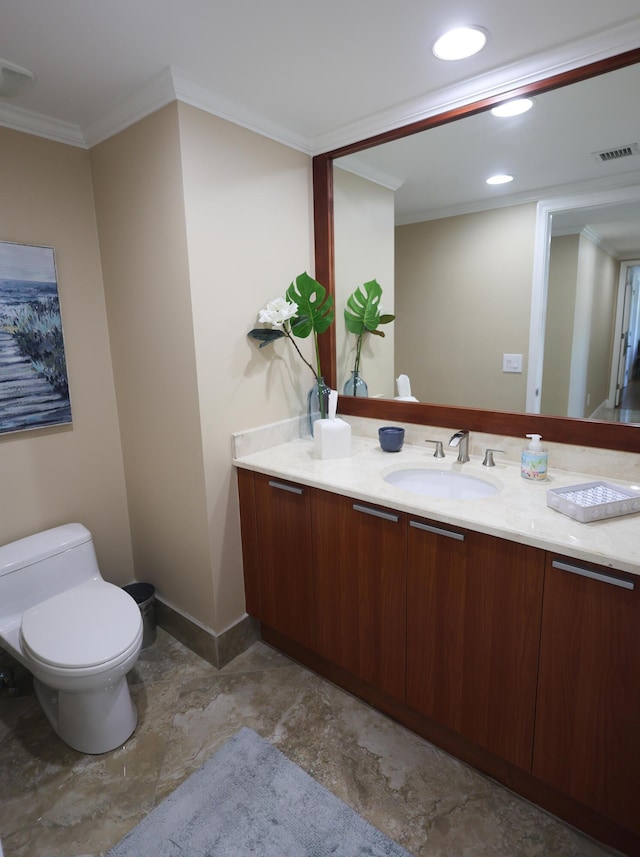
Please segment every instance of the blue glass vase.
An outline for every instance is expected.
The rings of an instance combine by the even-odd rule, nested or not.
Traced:
[[[368,387],[366,383],[359,374],[359,373],[352,369],[350,378],[345,383],[343,391],[344,395],[360,397],[368,397]]]
[[[328,414],[328,408],[330,388],[325,383],[323,377],[320,377],[308,393],[307,402],[307,408],[310,434],[313,437],[314,432],[313,427],[316,420],[326,418]]]

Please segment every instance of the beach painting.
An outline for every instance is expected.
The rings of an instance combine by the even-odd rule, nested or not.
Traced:
[[[40,428],[68,423],[72,420],[54,254],[53,248],[12,243],[0,241],[0,433]]]

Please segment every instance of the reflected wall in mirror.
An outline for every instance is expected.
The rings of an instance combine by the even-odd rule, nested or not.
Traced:
[[[640,326],[637,293],[640,267],[640,147],[633,112],[625,108],[625,91],[633,101],[640,86],[639,50],[624,57],[590,66],[559,82],[533,84],[534,109],[521,116],[498,120],[487,111],[497,97],[469,107],[458,122],[450,113],[429,120],[421,134],[414,124],[403,138],[366,142],[315,158],[317,268],[335,288],[337,307],[358,282],[375,278],[384,286],[384,311],[395,312],[394,338],[371,343],[370,353],[363,356],[362,374],[371,373],[370,395],[394,397],[394,378],[405,372],[419,401],[444,406],[429,410],[433,418],[509,426],[509,414],[540,413],[563,417],[548,424],[557,439],[570,436],[589,444],[628,448],[639,442],[620,426],[604,425],[598,434],[576,418],[590,417],[599,421],[640,420],[640,405],[625,407],[633,389]],[[350,365],[349,343],[338,327],[335,355],[336,381],[340,385]],[[515,175],[511,184],[488,188],[483,179],[496,171]],[[424,421],[424,409],[401,411],[417,421]],[[364,407],[375,416],[374,403]],[[340,402],[344,413],[353,405]]]
[[[392,190],[354,174],[337,169],[335,173],[334,198],[336,279],[335,284],[336,324],[336,355],[338,389],[342,391],[354,367],[357,338],[346,330],[343,314],[347,299],[354,289],[371,280],[377,280],[383,290],[381,304],[383,312],[394,313],[394,195]],[[360,363],[360,375],[366,382],[370,396],[393,397],[395,328],[395,323],[384,326],[384,337],[368,336],[364,337]]]

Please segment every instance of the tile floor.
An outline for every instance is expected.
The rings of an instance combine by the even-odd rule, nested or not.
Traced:
[[[133,738],[121,749],[99,757],[84,756],[68,748],[52,733],[31,691],[28,673],[18,675],[21,695],[12,697],[0,689],[0,832],[6,857],[91,857],[104,853],[244,724],[252,728],[375,825],[417,857],[602,857],[615,853],[596,844],[260,642],[219,671],[160,629],[155,644],[143,652],[129,680],[139,712],[139,725]]]

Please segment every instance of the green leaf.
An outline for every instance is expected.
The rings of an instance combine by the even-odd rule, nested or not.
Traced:
[[[347,305],[344,312],[346,328],[349,332],[359,335],[365,331],[374,332],[380,323],[379,305],[382,294],[382,288],[375,279],[358,287],[350,296],[347,301]]]
[[[247,335],[259,341],[260,341],[260,349],[274,341],[285,336],[285,333],[279,329],[259,328],[255,328],[249,331]]]
[[[395,320],[395,315],[391,314],[384,314],[380,316],[379,321],[380,324],[386,324],[390,323]]]
[[[296,303],[298,307],[298,313],[291,321],[291,333],[300,338],[306,338],[313,332],[319,334],[325,332],[334,320],[333,298],[328,294],[323,286],[304,272],[297,277],[295,281],[291,283],[286,293],[286,299]]]

